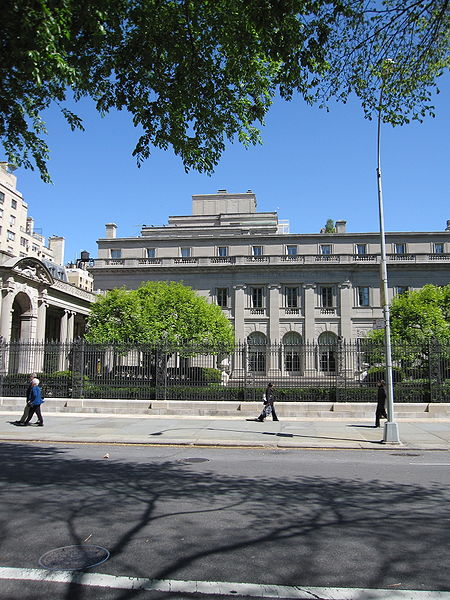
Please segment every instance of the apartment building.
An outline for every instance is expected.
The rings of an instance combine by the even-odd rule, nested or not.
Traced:
[[[87,316],[95,296],[87,289],[70,283],[67,271],[64,265],[64,238],[59,236],[49,237],[47,246],[43,236],[35,230],[33,219],[28,214],[28,207],[16,185],[17,181],[12,168],[6,163],[0,163],[0,285],[1,291],[0,314],[0,342],[38,342],[55,341],[68,342],[83,335]],[[43,368],[41,364],[29,363],[31,355],[25,351],[22,358],[10,362],[6,349],[0,365],[0,372],[24,372]],[[66,359],[61,355],[60,370],[66,367]],[[85,278],[93,280],[86,271]]]
[[[271,342],[294,345],[307,341],[330,343],[338,339],[354,340],[362,338],[382,321],[382,315],[379,280],[380,250],[379,232],[348,232],[346,221],[337,221],[334,234],[322,232],[315,234],[290,233],[288,223],[279,220],[277,212],[257,212],[256,195],[251,191],[235,194],[220,189],[216,194],[192,195],[192,215],[169,217],[167,225],[161,227],[143,226],[138,237],[121,237],[117,235],[117,224],[106,223],[105,235],[98,240],[98,256],[90,270],[94,277],[96,289],[106,290],[122,286],[133,289],[145,281],[181,281],[195,289],[210,301],[218,304],[234,325],[237,340],[257,344]],[[389,287],[390,296],[419,288],[428,283],[446,286],[450,281],[450,220],[442,231],[428,232],[386,232]]]

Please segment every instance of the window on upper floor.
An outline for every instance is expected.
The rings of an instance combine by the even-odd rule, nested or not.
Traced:
[[[20,242],[21,246],[26,247],[28,247],[28,240],[25,238],[21,237],[20,240]]]
[[[4,204],[5,194],[2,192],[0,192],[0,204]]]
[[[250,298],[251,308],[263,308],[264,304],[263,305],[264,299],[263,288],[261,287],[251,287],[250,290]]]
[[[147,258],[155,258],[156,256],[156,249],[154,248],[147,248],[146,250]]]
[[[182,258],[187,258],[191,257],[191,248],[189,247],[181,247],[180,250],[180,254]]]
[[[217,256],[220,257],[227,257],[228,255],[228,247],[226,246],[218,246],[217,249]]]
[[[357,256],[358,255],[363,255],[367,254],[367,244],[356,244],[355,248]]]
[[[406,244],[404,243],[395,243],[394,246],[394,253],[397,254],[405,254],[407,253]]]
[[[120,259],[122,255],[121,254],[121,249],[111,249],[111,259]]]
[[[321,244],[319,247],[319,253],[322,255],[331,255],[332,253],[332,248],[331,244]]]
[[[16,221],[16,217],[14,215],[10,215],[9,222],[9,226],[12,227],[14,226]]]
[[[434,253],[437,254],[444,254],[445,247],[444,243],[440,242],[436,243],[434,243]]]
[[[16,209],[17,207],[17,201],[14,199],[12,199],[11,202],[11,207],[12,209]]]
[[[334,291],[332,286],[320,286],[320,306],[326,308],[330,308],[334,307]]]
[[[228,307],[228,288],[216,288],[216,299],[218,306],[224,308]]]
[[[257,256],[262,256],[263,254],[263,246],[257,245],[259,246],[252,246],[252,256],[256,257]]]
[[[13,241],[15,238],[15,233],[9,230],[7,230],[7,240],[9,241]]]
[[[289,286],[285,287],[285,307],[290,308],[298,308],[299,304],[299,292],[298,287],[292,287]]]
[[[37,245],[33,244],[32,245],[32,252],[38,252],[39,248]]]
[[[395,288],[396,294],[397,295],[401,295],[408,292],[409,290],[409,286],[398,286]]]
[[[363,307],[370,306],[369,287],[367,286],[361,286],[357,288],[357,300],[358,306]]]
[[[289,256],[296,256],[297,254],[297,245],[287,245],[286,248],[286,254]]]
[[[0,218],[3,218],[3,210],[4,209],[0,208]]]

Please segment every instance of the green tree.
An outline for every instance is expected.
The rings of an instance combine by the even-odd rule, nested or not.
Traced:
[[[42,112],[55,101],[72,128],[83,128],[80,118],[69,109],[65,98],[91,97],[102,116],[112,109],[127,110],[140,133],[133,153],[139,164],[149,156],[152,147],[173,148],[186,168],[210,173],[219,160],[228,139],[250,144],[259,142],[259,128],[277,92],[288,101],[297,92],[309,103],[326,101],[333,97],[345,102],[352,92],[359,96],[367,118],[381,108],[384,120],[395,125],[433,113],[430,98],[437,79],[449,65],[449,21],[448,0],[167,0],[3,0],[0,10],[2,33],[0,48],[0,140],[10,163],[31,168],[36,164],[44,180],[49,180],[46,164],[48,156]],[[379,106],[380,79],[387,58],[395,61],[384,81],[383,107]]]
[[[95,343],[146,343],[153,344],[162,343],[167,346],[182,344],[230,347],[234,341],[234,333],[231,324],[218,306],[209,303],[203,298],[197,295],[191,288],[176,282],[147,282],[135,290],[116,289],[108,292],[91,306],[86,337],[87,341]]]
[[[392,300],[391,309],[391,335],[393,342],[419,345],[425,343],[432,339],[442,343],[450,343],[450,284],[444,287],[440,287],[429,284],[419,290],[406,292],[397,296]],[[382,339],[384,335],[384,330],[377,330],[372,332],[370,337],[375,340]]]
[[[429,284],[419,290],[406,292],[393,298],[391,309],[391,327],[392,355],[397,367],[401,368],[404,373],[414,378],[421,377],[432,377],[432,373],[441,373],[446,372],[450,353],[450,284],[444,287],[440,287]],[[371,332],[366,350],[367,361],[372,365],[377,364],[381,366],[384,362],[384,329]]]
[[[335,233],[336,229],[335,228],[335,224],[333,220],[334,219],[328,219],[326,222],[326,224],[324,230],[325,233]]]

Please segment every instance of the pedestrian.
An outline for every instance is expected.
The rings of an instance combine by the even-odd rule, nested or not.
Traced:
[[[277,421],[279,420],[276,414],[274,403],[275,399],[273,385],[272,383],[269,383],[264,394],[263,399],[264,405],[263,410],[257,420],[263,422],[271,413],[273,421]]]
[[[380,427],[380,418],[388,418],[385,407],[386,397],[385,381],[383,379],[377,383],[378,388],[377,395],[377,404],[375,416],[375,428]]]
[[[26,393],[26,404],[22,415],[20,420],[11,423],[15,425],[20,425],[24,423],[29,416],[30,408],[31,395],[32,385],[32,380],[37,377],[36,373],[29,373],[29,382]]]
[[[41,394],[41,389],[39,386],[39,380],[35,377],[32,382],[32,387],[30,397],[30,410],[29,414],[27,418],[23,424],[23,426],[27,426],[33,415],[36,414],[38,420],[36,424],[38,426],[43,426],[43,420],[41,412],[41,405],[44,401]]]

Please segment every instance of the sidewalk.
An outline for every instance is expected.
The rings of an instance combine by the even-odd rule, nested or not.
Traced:
[[[398,448],[416,450],[450,450],[450,419],[418,419],[404,420],[398,423],[401,445],[382,444],[383,426],[375,430],[372,419],[351,419],[347,418],[315,419],[285,418],[278,422],[268,421],[261,423],[244,417],[164,416],[98,414],[44,413],[45,427],[18,427],[9,423],[21,417],[20,412],[0,412],[0,441],[43,442],[118,444],[163,444],[200,446],[291,448],[358,449],[387,449]]]

